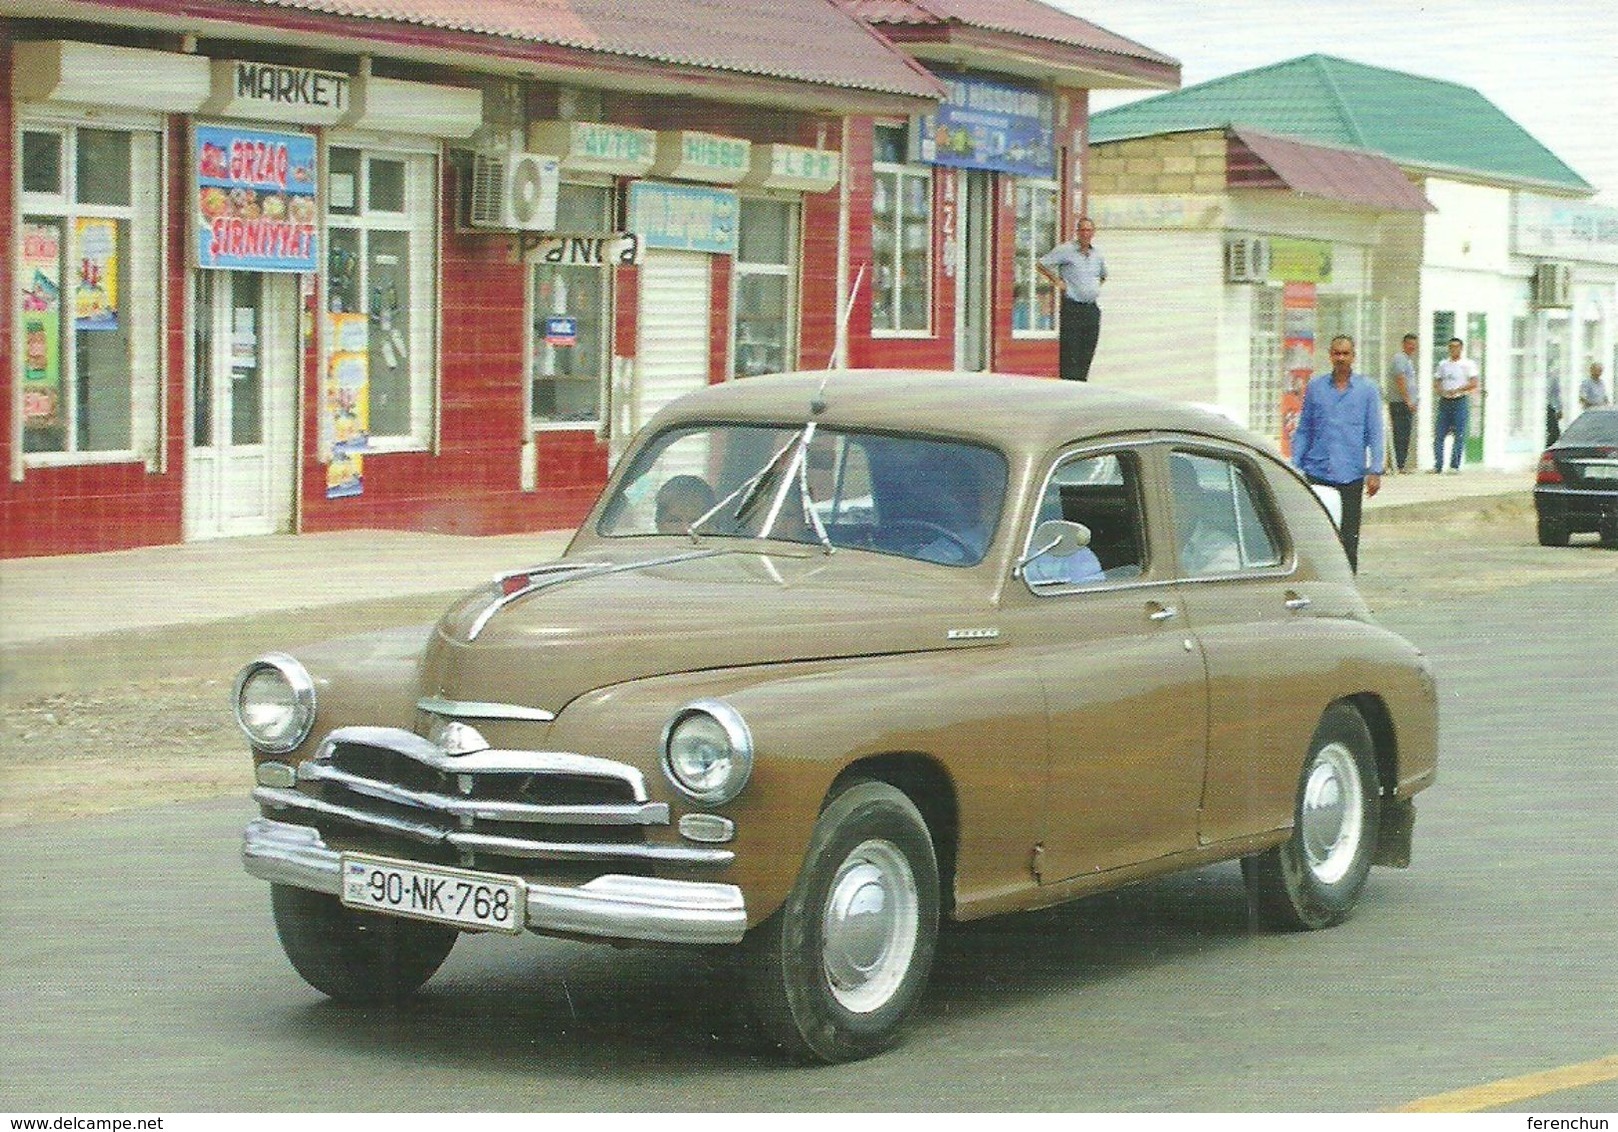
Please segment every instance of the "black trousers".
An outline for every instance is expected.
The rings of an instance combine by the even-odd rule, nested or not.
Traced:
[[[1339,529],[1339,537],[1352,570],[1357,574],[1357,555],[1361,524],[1364,486],[1363,480],[1345,484],[1335,484],[1309,476],[1309,483],[1336,489],[1341,501],[1341,521]]]
[[[1099,338],[1101,315],[1098,303],[1078,303],[1064,295],[1062,301],[1059,335],[1060,377],[1065,380],[1086,381]]]
[[[1409,407],[1402,401],[1389,402],[1394,459],[1396,469],[1400,471],[1406,470],[1411,436],[1413,415]]]

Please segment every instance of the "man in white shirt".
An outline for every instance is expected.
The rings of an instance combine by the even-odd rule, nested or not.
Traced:
[[[1464,341],[1454,336],[1448,343],[1449,357],[1439,363],[1435,372],[1434,387],[1437,403],[1437,415],[1434,446],[1435,474],[1442,472],[1444,463],[1444,444],[1446,435],[1453,435],[1449,467],[1456,472],[1460,470],[1468,429],[1470,395],[1480,389],[1479,370],[1472,360],[1463,356]]]
[[[1086,381],[1098,340],[1101,316],[1098,300],[1101,286],[1107,278],[1106,261],[1093,244],[1096,226],[1087,216],[1078,221],[1076,241],[1059,244],[1038,261],[1038,270],[1059,287],[1061,297],[1059,340],[1059,376],[1066,380]]]

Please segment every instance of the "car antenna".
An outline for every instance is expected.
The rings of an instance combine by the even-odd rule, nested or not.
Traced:
[[[867,265],[861,264],[843,311],[840,317],[832,351],[825,371],[810,405],[811,415],[818,415],[826,410],[825,388],[830,374],[837,364],[839,345],[846,342],[846,329],[852,313],[853,304],[862,283]]]

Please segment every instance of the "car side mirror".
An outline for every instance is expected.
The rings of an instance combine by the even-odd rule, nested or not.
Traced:
[[[1065,557],[1088,545],[1091,538],[1091,531],[1085,524],[1053,518],[1040,523],[1033,532],[1029,553],[1017,562],[1016,571],[1019,575],[1027,564],[1037,558],[1049,554],[1059,557]]]

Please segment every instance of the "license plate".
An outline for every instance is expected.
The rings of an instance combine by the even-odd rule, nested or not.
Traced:
[[[1590,464],[1584,468],[1583,473],[1586,479],[1618,480],[1618,465],[1610,464]]]
[[[518,934],[524,929],[526,889],[520,878],[345,853],[341,860],[341,902],[348,907],[388,913],[450,925]]]

